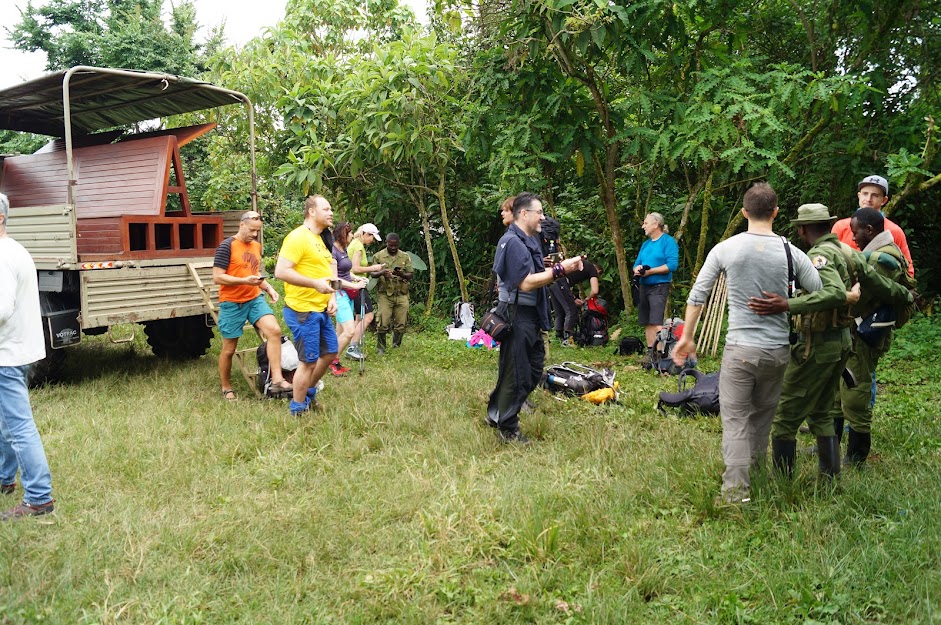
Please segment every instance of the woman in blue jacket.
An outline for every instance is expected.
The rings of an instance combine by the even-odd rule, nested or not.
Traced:
[[[633,274],[639,279],[640,299],[638,306],[638,322],[645,327],[645,333],[648,350],[648,355],[652,355],[655,345],[657,331],[662,325],[673,273],[678,267],[678,243],[668,232],[662,214],[654,212],[647,214],[642,224],[642,228],[649,239],[642,244],[633,269]]]

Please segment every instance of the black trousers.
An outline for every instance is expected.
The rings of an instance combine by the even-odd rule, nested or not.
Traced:
[[[560,337],[572,334],[577,324],[580,312],[567,279],[558,279],[549,286],[550,299],[554,313],[554,327],[556,335]]]
[[[488,418],[503,430],[513,430],[519,427],[519,412],[529,394],[537,387],[542,376],[545,359],[545,347],[540,331],[536,307],[519,305],[513,314],[512,329],[510,336],[500,347],[497,383],[489,398],[488,407]]]

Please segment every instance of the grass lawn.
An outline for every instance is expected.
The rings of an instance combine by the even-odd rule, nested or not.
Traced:
[[[636,367],[636,358],[613,357],[610,349],[550,350],[548,361],[612,362],[623,390],[620,403],[606,408],[536,392],[537,413],[523,417],[523,428],[535,441],[529,448],[500,445],[482,421],[486,399],[495,381],[497,355],[447,341],[440,329],[407,335],[404,347],[377,358],[372,342],[365,374],[328,379],[321,410],[301,419],[290,418],[285,402],[256,400],[239,377],[239,402],[222,402],[215,373],[218,338],[209,356],[180,365],[155,359],[142,340],[118,346],[94,336],[70,354],[67,382],[32,392],[33,405],[53,473],[56,514],[0,526],[0,623],[97,623],[941,623],[941,510],[938,489],[941,472],[941,381],[935,361],[941,340],[941,323],[918,319],[901,332],[893,353],[881,365],[872,461],[864,471],[845,471],[834,490],[816,483],[816,458],[803,456],[791,484],[757,477],[752,503],[743,509],[714,507],[721,469],[719,420],[660,415],[655,408],[657,391],[675,388],[675,378],[660,378]],[[706,358],[701,368],[714,371],[718,361]]]

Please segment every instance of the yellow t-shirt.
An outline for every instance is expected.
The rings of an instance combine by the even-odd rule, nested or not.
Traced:
[[[347,247],[347,252],[351,261],[355,261],[355,253],[357,250],[361,252],[360,263],[363,266],[369,266],[367,255],[362,240],[354,238]],[[351,272],[355,276],[369,278],[369,275],[362,275]]]
[[[332,256],[320,237],[302,225],[289,233],[283,241],[279,256],[295,263],[294,269],[303,276],[318,279],[328,279],[333,277],[331,266]],[[330,294],[321,293],[315,289],[285,283],[285,304],[295,311],[302,312],[324,312],[329,304]]]

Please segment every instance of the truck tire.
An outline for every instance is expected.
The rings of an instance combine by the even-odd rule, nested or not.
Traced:
[[[196,359],[205,354],[209,349],[214,330],[207,326],[204,315],[194,316],[151,321],[144,324],[148,343],[156,356],[176,360]]]
[[[44,322],[43,329],[46,353],[46,357],[32,364],[27,375],[27,384],[31,388],[60,381],[63,373],[65,360],[65,349],[51,349],[48,328]]]

